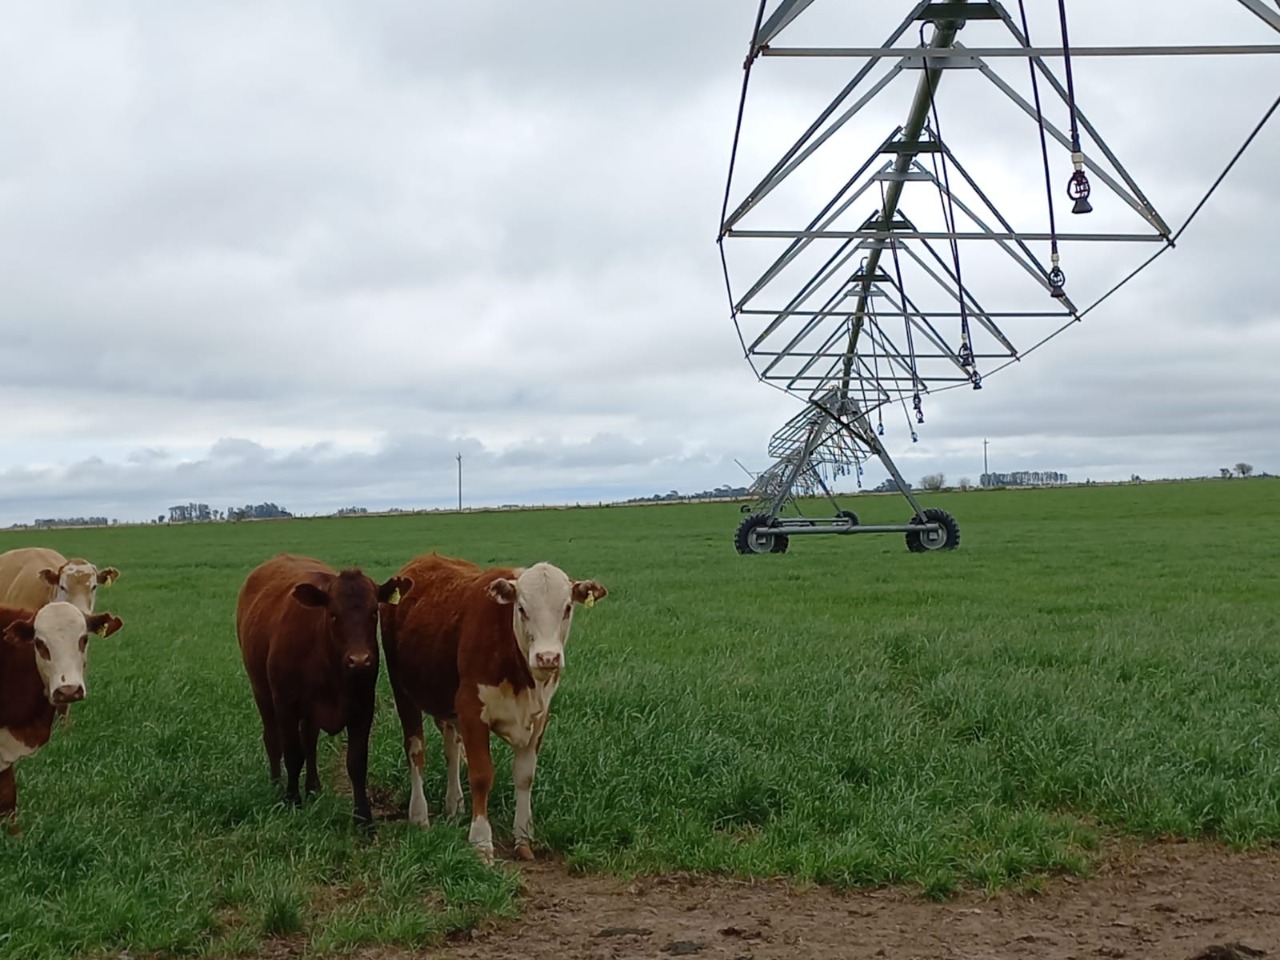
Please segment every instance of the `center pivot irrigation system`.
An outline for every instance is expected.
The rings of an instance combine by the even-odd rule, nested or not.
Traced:
[[[777,45],[801,34],[829,44],[843,24],[856,34],[868,14],[829,0],[837,19],[804,29],[825,6],[820,0],[761,0],[747,56],[718,239],[733,319],[746,356],[759,379],[805,400],[805,407],[773,435],[767,451],[775,462],[755,478],[734,543],[740,553],[785,552],[792,535],[902,532],[912,552],[955,548],[960,537],[957,521],[943,510],[922,507],[884,445],[885,419],[901,415],[914,443],[929,395],[961,387],[973,389],[1082,318],[1174,244],[1280,103],[1280,72],[1270,72],[1263,115],[1238,144],[1219,144],[1218,177],[1198,188],[1196,203],[1180,227],[1172,229],[1088,116],[1076,81],[1088,79],[1095,99],[1122,101],[1150,58],[1202,64],[1262,57],[1270,68],[1280,50],[1280,2],[1218,0],[1188,5],[1181,18],[1196,37],[1219,33],[1224,22],[1271,43],[1154,43],[1120,46],[1070,45],[1066,0],[901,3],[906,15],[878,47]],[[831,487],[840,476],[860,474],[870,457],[878,458],[911,506],[913,516],[903,524],[865,525],[837,503]],[[1123,27],[1124,15],[1166,25],[1175,19],[1168,2],[1134,1],[1071,26],[1091,36]],[[766,97],[760,117],[746,110],[753,71],[803,69],[808,73],[784,78],[783,94]],[[1076,300],[1064,270],[1067,260],[1090,267],[1089,276],[1125,274],[1091,300]],[[780,136],[793,114],[794,92],[824,89],[813,122]],[[906,88],[913,91],[899,126],[880,119],[884,101]],[[800,516],[797,498],[822,494],[831,502],[832,517]],[[770,167],[759,180],[742,174],[749,148]]]

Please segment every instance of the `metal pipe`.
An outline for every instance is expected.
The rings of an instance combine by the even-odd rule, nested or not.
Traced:
[[[851,47],[845,48],[801,47],[768,48],[762,51],[763,56],[802,58],[818,57],[865,58],[873,59],[900,58],[905,61],[961,58],[1063,57],[1065,51],[1060,47],[969,47],[959,46],[937,51],[918,47],[910,48]],[[1110,46],[1070,48],[1071,57],[1239,55],[1268,55],[1280,53],[1280,44],[1238,44],[1233,45]]]

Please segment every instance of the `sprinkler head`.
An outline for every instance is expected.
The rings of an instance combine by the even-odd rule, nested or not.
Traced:
[[[1088,201],[1091,189],[1087,176],[1083,169],[1076,169],[1070,178],[1067,187],[1067,196],[1074,201],[1072,209],[1072,214],[1086,214],[1092,211],[1092,207]]]
[[[1064,289],[1066,278],[1064,273],[1059,267],[1054,267],[1050,272],[1048,276],[1050,287],[1050,293],[1052,297],[1060,299],[1065,298],[1065,293]]]

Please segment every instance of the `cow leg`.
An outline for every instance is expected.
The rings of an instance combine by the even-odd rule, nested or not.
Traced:
[[[532,835],[531,793],[536,769],[537,757],[537,746],[535,742],[526,746],[514,749],[512,770],[515,789],[515,807],[514,826],[515,854],[519,859],[532,860],[533,855],[531,847]]]
[[[494,773],[490,750],[490,733],[488,725],[478,717],[460,717],[459,722],[468,765],[468,775],[472,806],[472,819],[468,839],[486,862],[492,862],[494,854],[491,825],[488,816],[487,804]]]
[[[442,736],[444,752],[447,766],[446,777],[445,816],[452,817],[459,815],[462,810],[463,799],[460,778],[461,754],[461,737],[456,726],[451,722],[437,720],[437,726]]]
[[[352,790],[354,807],[353,818],[357,825],[370,826],[373,821],[371,807],[367,791],[367,777],[369,744],[372,722],[372,711],[373,697],[370,691],[368,712],[362,710],[349,719],[347,730],[348,736],[346,766]]]
[[[398,684],[391,669],[393,658],[388,651],[388,671],[392,676],[391,684],[395,703],[401,723],[406,757],[409,767],[411,786],[408,814],[409,822],[424,827],[429,826],[429,814],[423,786],[423,772],[425,764],[425,743],[423,730],[422,711],[412,699]]]
[[[299,792],[299,781],[304,759],[304,751],[300,729],[300,721],[294,717],[277,714],[278,722],[277,727],[280,738],[287,781],[285,793],[286,800],[297,806],[301,806],[301,798]]]
[[[300,724],[300,735],[303,747],[306,767],[306,777],[305,786],[306,794],[309,798],[319,792],[320,786],[317,765],[317,747],[319,728],[310,718],[304,718]]]
[[[0,822],[4,823],[10,834],[17,835],[20,831],[17,820],[17,794],[14,767],[11,765],[0,771]]]

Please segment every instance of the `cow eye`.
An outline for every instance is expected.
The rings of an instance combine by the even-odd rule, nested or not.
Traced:
[[[566,604],[564,609],[563,616],[565,619],[569,618],[572,612],[571,604]]]
[[[36,638],[34,642],[37,651],[40,656],[46,660],[50,659],[50,654],[49,649],[43,640]]]
[[[518,605],[518,612],[520,617],[524,620],[528,620],[528,614],[523,605]]]
[[[88,635],[86,634],[79,637],[79,649],[82,653],[86,650],[88,641]]]

